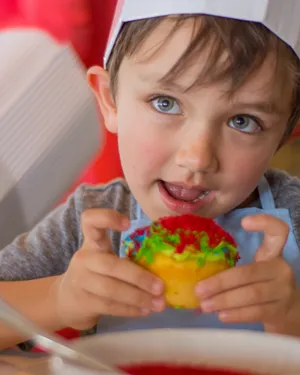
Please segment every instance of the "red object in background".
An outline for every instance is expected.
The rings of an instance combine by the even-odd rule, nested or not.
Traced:
[[[101,183],[105,183],[117,177],[123,176],[123,174],[119,157],[116,135],[110,133],[106,130],[104,130],[105,144],[103,148],[89,167],[83,174],[79,180],[78,183],[85,182],[94,184]],[[94,32],[93,33],[93,43],[94,48],[89,61],[85,62],[87,66],[96,65],[102,65],[103,57],[112,21],[117,0],[91,0]]]
[[[16,15],[17,7],[17,0],[8,0],[10,1],[4,0],[6,1],[1,0],[0,3],[0,20],[5,20],[10,19],[15,13]]]
[[[105,183],[115,178],[123,176],[123,173],[118,152],[117,139],[116,135],[112,134],[105,130],[104,132],[105,140],[105,144],[103,148],[89,167],[83,174],[79,180],[78,183],[85,182],[94,184],[101,183]],[[93,37],[93,46],[95,46],[88,62],[87,61],[87,66],[96,65],[102,65],[102,62],[107,40],[109,35],[111,25],[117,0],[91,0],[92,7],[93,23],[94,30]]]
[[[289,140],[290,140],[290,141],[295,139],[296,138],[300,137],[300,124],[298,125],[297,125],[292,134]]]
[[[62,42],[69,41],[71,42],[75,50],[83,62],[86,64],[90,58],[93,48],[93,32],[91,0],[45,0],[41,1],[35,0],[19,0],[19,10],[28,25],[40,28],[47,31],[58,40]]]

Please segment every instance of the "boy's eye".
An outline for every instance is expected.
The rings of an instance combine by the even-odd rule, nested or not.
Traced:
[[[162,113],[175,115],[182,114],[182,111],[179,104],[178,104],[176,100],[170,97],[165,96],[161,96],[155,98],[151,100],[152,105],[158,112]]]
[[[259,121],[253,117],[248,115],[237,115],[230,119],[228,123],[229,126],[235,129],[245,133],[249,133],[251,134],[256,133],[262,131],[262,129],[260,125],[259,126]]]

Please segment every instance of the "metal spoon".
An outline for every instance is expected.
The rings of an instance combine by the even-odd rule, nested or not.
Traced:
[[[66,341],[62,339],[57,335],[51,334],[40,328],[34,323],[25,317],[15,309],[2,299],[0,299],[0,320],[6,325],[15,330],[27,339],[29,338],[35,342],[40,348],[45,350],[50,354],[54,355],[75,364],[78,364],[84,367],[101,372],[107,372],[121,375],[125,375],[126,373],[115,367],[104,363],[93,358],[80,351],[74,349],[69,346]]]

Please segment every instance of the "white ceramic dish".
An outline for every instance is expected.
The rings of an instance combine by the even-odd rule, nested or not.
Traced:
[[[139,331],[99,335],[80,340],[74,345],[95,356],[99,356],[107,362],[117,365],[123,365],[144,362],[150,363],[159,362],[167,363],[200,364],[209,365],[213,367],[226,367],[238,370],[246,370],[251,371],[255,374],[278,375],[300,375],[300,340],[286,337],[245,331],[199,329],[187,330],[168,330]],[[90,374],[90,372],[83,372],[67,366],[53,366],[55,362],[54,360],[49,362],[54,369],[50,375],[81,375]],[[45,375],[47,371],[41,371],[39,375]]]

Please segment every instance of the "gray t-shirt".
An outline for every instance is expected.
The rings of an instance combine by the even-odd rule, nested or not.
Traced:
[[[125,181],[120,179],[113,181],[106,185],[93,186],[87,185],[80,186],[65,204],[61,205],[52,212],[31,231],[19,236],[10,244],[0,251],[0,280],[13,281],[34,279],[62,274],[66,270],[74,253],[81,247],[83,239],[81,228],[81,215],[85,210],[95,208],[107,208],[116,210],[128,216],[131,220],[135,219],[135,214],[137,203],[130,191]],[[276,208],[285,208],[289,210],[293,225],[294,233],[299,246],[300,244],[300,180],[281,171],[272,169],[268,171],[265,175],[270,185],[275,202]],[[109,231],[114,251],[118,255],[120,244],[120,232]],[[261,206],[259,202],[252,202],[253,207]]]

